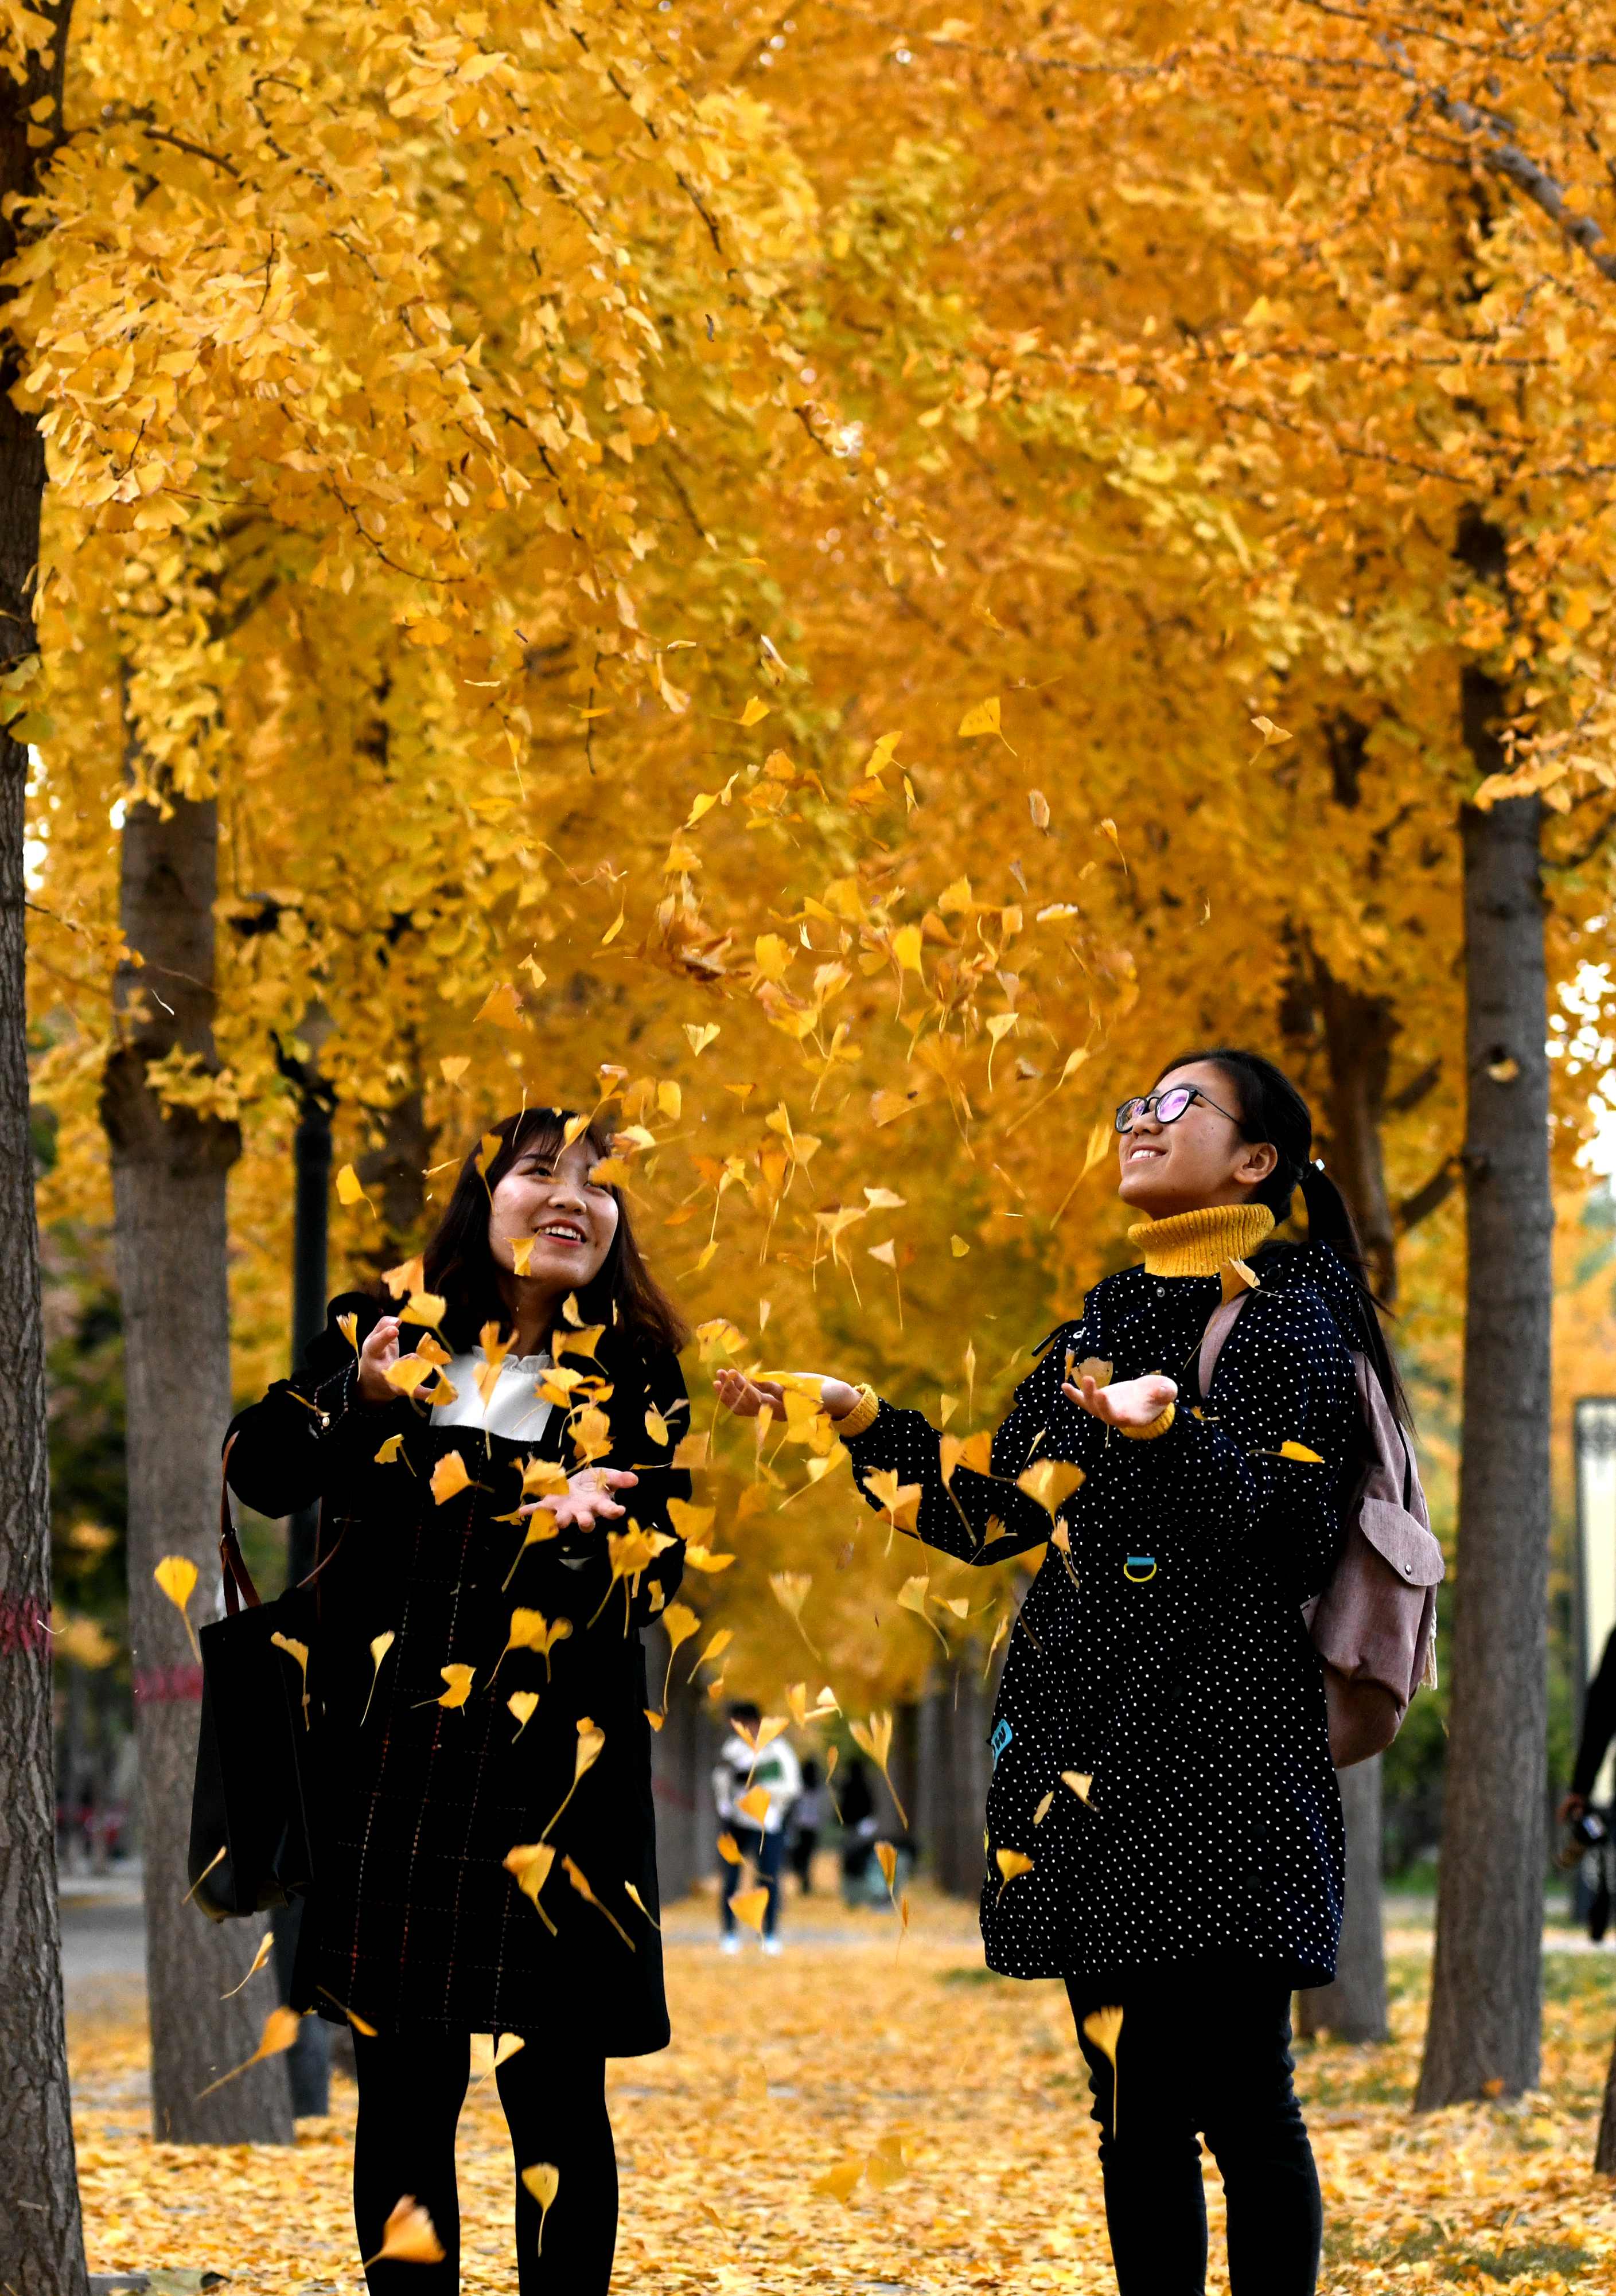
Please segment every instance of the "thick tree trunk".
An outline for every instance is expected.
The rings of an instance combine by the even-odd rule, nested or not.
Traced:
[[[0,2285],[16,2296],[83,2296],[86,2283],[67,2078],[55,1868],[55,1792],[49,1649],[50,1535],[42,1312],[27,1053],[24,839],[28,747],[0,729],[0,1326],[6,1337],[5,1376],[0,1380],[0,1734],[5,1784],[0,1800]],[[12,406],[19,355],[9,340],[0,353],[0,672],[14,669],[36,652],[32,609],[45,475],[44,447],[34,422]],[[34,189],[38,152],[28,141],[31,109],[60,95],[67,25],[62,17],[48,71],[35,53],[20,81],[0,77],[0,265],[15,252],[13,202]]]
[[[1544,918],[1539,883],[1539,800],[1525,798],[1462,814],[1465,914],[1468,1252],[1462,1469],[1451,1670],[1453,1683],[1431,2006],[1416,2104],[1421,2109],[1533,2087],[1539,2067],[1541,1935],[1546,1852],[1546,1601],[1552,1285]],[[1472,668],[1463,689],[1465,734],[1477,767],[1492,771],[1503,697],[1489,678]]]
[[[165,1554],[188,1556],[200,1572],[193,1614],[214,1616],[219,1595],[217,1521],[220,1445],[230,1408],[226,1180],[240,1147],[234,1127],[181,1108],[166,1113],[147,1080],[147,1065],[177,1047],[216,1067],[212,1034],[217,823],[214,805],[175,800],[166,817],[151,803],[129,804],[122,836],[121,921],[127,944],[144,962],[120,967],[115,985],[120,1037],[103,1079],[103,1116],[111,1149],[118,1270],[123,1306],[127,1375],[130,1628],[142,1797],[154,2136],[184,2143],[292,2140],[286,2066],[274,2058],[203,2098],[208,2085],[250,2057],[275,1995],[269,1977],[225,2000],[252,1959],[264,1925],[245,1920],[215,1926],[187,1898],[186,1859],[201,1680],[181,1617],[153,1583],[153,1568]]]
[[[1382,1907],[1381,1765],[1378,1758],[1338,1773],[1346,1828],[1347,1857],[1345,1910],[1334,1983],[1304,1992],[1298,1997],[1298,2031],[1305,2037],[1325,2032],[1348,2042],[1368,2042],[1386,2039],[1389,2030]]]

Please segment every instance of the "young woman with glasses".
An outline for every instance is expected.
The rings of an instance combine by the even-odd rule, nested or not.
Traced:
[[[1097,1283],[1077,1320],[1050,1335],[993,1439],[989,1472],[945,1462],[927,1420],[834,1378],[820,1388],[862,1485],[878,1470],[918,1490],[916,1536],[959,1560],[988,1564],[1051,1541],[1013,1631],[993,1722],[981,1919],[988,1965],[1009,1976],[1064,1979],[1091,2078],[1113,2257],[1121,2296],[1190,2296],[1204,2287],[1208,2239],[1196,2136],[1209,2144],[1225,2179],[1233,2296],[1309,2296],[1322,2241],[1318,2179],[1291,2078],[1289,1997],[1333,1978],[1343,1898],[1343,1839],[1321,1672],[1300,1607],[1328,1580],[1341,1544],[1342,1505],[1366,1457],[1350,1350],[1366,1352],[1395,1402],[1400,1397],[1345,1203],[1311,1157],[1311,1116],[1290,1081],[1259,1055],[1222,1049],[1185,1056],[1117,1112],[1120,1196],[1142,1217],[1129,1233],[1143,1262]],[[1198,1392],[1197,1357],[1209,1317],[1248,1279],[1256,1283],[1218,1357],[1210,1395]],[[783,1406],[779,1388],[726,1371],[716,1382],[721,1400],[743,1416]],[[1300,1188],[1308,1214],[1306,1245],[1263,1247]]]
[[[605,2057],[655,2052],[669,2040],[659,1930],[646,1672],[639,1633],[677,1587],[685,1555],[669,1510],[691,1487],[673,1455],[687,1427],[681,1316],[645,1268],[619,1194],[597,1174],[611,1144],[598,1126],[546,1108],[506,1118],[468,1154],[402,1316],[365,1292],[339,1296],[304,1365],[234,1421],[226,1472],[240,1497],[271,1517],[323,1503],[318,1619],[306,1668],[323,1805],[312,1814],[315,1871],[299,1937],[291,2005],[353,2025],[359,2090],[354,2177],[356,2226],[375,2296],[453,2296],[460,2283],[455,2141],[474,2032],[503,2036],[495,2076],[515,2147],[515,2218],[521,2296],[606,2296],[617,2231],[617,2169],[603,2087]],[[444,2253],[440,2261],[381,2259],[388,2218],[406,2198],[427,2209]]]

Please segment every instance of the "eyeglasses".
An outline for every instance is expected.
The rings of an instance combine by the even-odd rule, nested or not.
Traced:
[[[1215,1103],[1199,1086],[1176,1086],[1166,1090],[1128,1099],[1118,1107],[1114,1119],[1116,1131],[1126,1134],[1140,1118],[1153,1115],[1161,1125],[1170,1125],[1181,1118],[1194,1101],[1201,1101],[1238,1126],[1241,1119]]]

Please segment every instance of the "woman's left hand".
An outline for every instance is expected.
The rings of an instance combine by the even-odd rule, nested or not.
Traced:
[[[587,1530],[594,1528],[597,1521],[622,1517],[626,1509],[614,1499],[612,1492],[636,1486],[638,1477],[631,1471],[587,1467],[570,1478],[566,1493],[545,1497],[521,1510],[526,1515],[544,1509],[554,1513],[558,1529],[572,1528]]]
[[[1084,1374],[1079,1382],[1064,1382],[1062,1392],[1074,1404],[1108,1425],[1136,1428],[1149,1425],[1177,1398],[1177,1383],[1163,1375],[1151,1375],[1100,1387],[1090,1375]]]

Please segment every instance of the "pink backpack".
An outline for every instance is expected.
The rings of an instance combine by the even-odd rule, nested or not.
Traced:
[[[1347,1513],[1342,1550],[1329,1583],[1302,1611],[1311,1638],[1324,1662],[1331,1759],[1341,1769],[1378,1755],[1392,1742],[1416,1689],[1435,1686],[1436,1587],[1446,1573],[1410,1446],[1366,1356],[1354,1349],[1352,1360],[1371,1451],[1369,1471]],[[1251,1292],[1244,1291],[1216,1310],[1206,1327],[1198,1357],[1201,1396],[1209,1398],[1218,1353]]]

